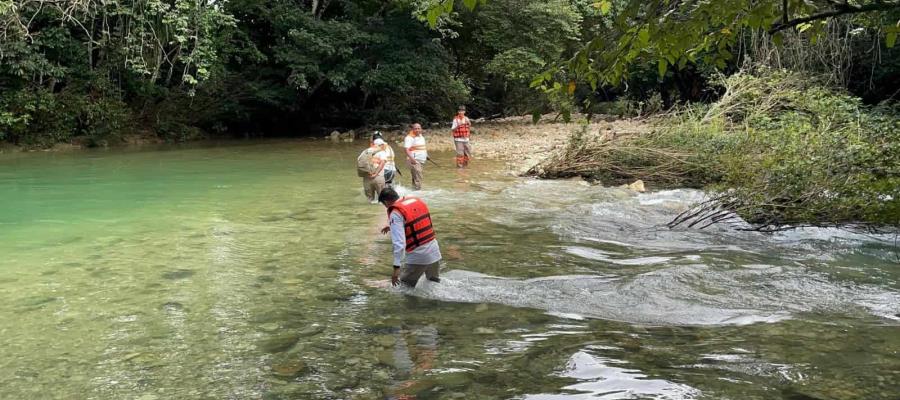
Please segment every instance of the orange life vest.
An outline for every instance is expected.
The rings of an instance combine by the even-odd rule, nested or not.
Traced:
[[[453,118],[457,123],[457,128],[453,132],[453,138],[468,138],[470,135],[470,121],[465,117],[460,118],[458,116]]]
[[[406,242],[406,253],[412,252],[415,249],[434,240],[435,236],[429,211],[424,201],[415,197],[405,197],[400,199],[387,210],[389,218],[391,213],[396,210],[403,216],[405,223],[404,223]]]

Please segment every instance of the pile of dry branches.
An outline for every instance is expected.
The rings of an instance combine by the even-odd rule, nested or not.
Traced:
[[[652,132],[643,134],[615,134],[610,131],[602,132],[587,132],[585,128],[573,135],[566,146],[529,170],[527,174],[544,178],[562,178],[580,176],[590,180],[612,185],[632,182],[639,179],[661,186],[696,186],[703,183],[697,181],[696,174],[702,169],[692,160],[696,154],[678,148],[655,145],[648,137],[657,134]]]

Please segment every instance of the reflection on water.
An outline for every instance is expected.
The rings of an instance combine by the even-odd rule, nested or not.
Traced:
[[[701,392],[689,386],[675,383],[660,379],[651,379],[637,370],[627,368],[628,363],[600,356],[593,355],[590,348],[577,352],[570,357],[561,376],[577,380],[577,383],[563,387],[562,390],[575,392],[570,394],[545,394],[527,395],[522,398],[533,400],[560,400],[601,399],[606,400],[651,398],[663,400],[697,399]]]
[[[573,181],[538,181],[510,176],[498,165],[481,160],[465,171],[428,165],[426,189],[417,193],[428,201],[446,256],[442,284],[424,283],[412,290],[386,287],[391,261],[389,239],[377,232],[386,220],[383,206],[366,204],[351,166],[358,151],[353,146],[310,142],[283,142],[211,147],[182,147],[161,151],[23,155],[0,161],[0,255],[0,342],[0,398],[23,399],[402,399],[487,399],[626,398],[683,399],[895,399],[900,390],[900,283],[893,239],[815,228],[769,235],[712,227],[705,230],[667,230],[664,223],[704,195],[691,189],[640,194]],[[452,154],[434,154],[437,161],[450,166]]]

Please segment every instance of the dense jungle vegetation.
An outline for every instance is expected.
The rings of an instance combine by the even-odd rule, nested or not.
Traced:
[[[466,103],[475,117],[557,112],[567,117],[574,111],[642,115],[692,101],[711,101],[722,93],[716,74],[731,74],[750,62],[832,76],[828,83],[845,88],[871,105],[896,97],[900,86],[900,53],[894,49],[900,17],[897,1],[753,1],[501,0],[456,2],[441,0],[274,0],[260,1],[136,0],[0,0],[0,139],[32,148],[70,140],[89,145],[115,143],[125,132],[145,132],[172,141],[212,135],[317,135],[329,128],[420,120],[444,120],[457,103]]]

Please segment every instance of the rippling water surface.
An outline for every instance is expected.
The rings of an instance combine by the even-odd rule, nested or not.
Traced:
[[[429,202],[445,258],[442,284],[424,284],[413,290],[384,288],[391,264],[389,240],[376,232],[385,222],[384,208],[365,203],[352,167],[358,148],[307,141],[165,148],[151,151],[93,151],[74,154],[0,154],[0,399],[528,399],[897,399],[900,387],[900,259],[893,236],[867,236],[820,228],[773,234],[748,233],[725,228],[667,230],[663,224],[703,196],[700,191],[678,190],[640,194],[573,181],[539,181],[514,177],[497,162],[476,162],[471,170],[427,166],[425,190],[417,193]],[[453,155],[435,154],[436,161],[449,167]]]

